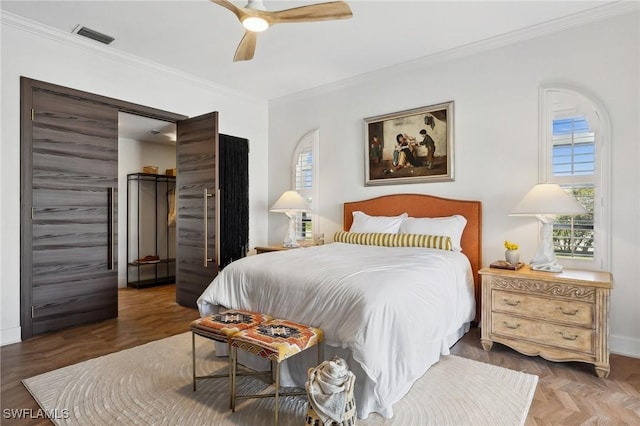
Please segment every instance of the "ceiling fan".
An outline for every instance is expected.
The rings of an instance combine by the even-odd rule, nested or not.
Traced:
[[[293,23],[345,19],[352,17],[352,11],[345,1],[333,1],[309,5],[278,11],[267,11],[263,4],[262,0],[248,0],[248,4],[244,7],[235,6],[230,0],[209,0],[233,12],[246,29],[245,33],[235,53],[234,61],[240,61],[251,60],[255,53],[257,33],[266,30],[269,26],[280,23]]]

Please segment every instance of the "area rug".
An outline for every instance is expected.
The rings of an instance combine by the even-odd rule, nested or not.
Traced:
[[[234,414],[229,410],[228,385],[225,379],[198,381],[198,391],[192,391],[191,342],[190,332],[178,335],[69,366],[24,380],[24,385],[56,425],[205,425],[228,426],[273,424],[273,399],[240,400]],[[451,355],[445,356],[424,375],[404,398],[394,406],[394,418],[386,419],[374,414],[365,420],[358,420],[359,425],[523,425],[539,378],[535,376]],[[280,425],[303,425],[307,406],[306,397],[286,397],[281,400]],[[198,374],[207,374],[213,371],[225,371],[226,358],[217,357],[204,348],[213,348],[209,340],[197,338]],[[245,377],[239,390],[243,393],[264,389],[265,384],[258,379]]]

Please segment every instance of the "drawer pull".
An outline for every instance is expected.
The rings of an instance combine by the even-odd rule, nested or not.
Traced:
[[[563,332],[561,331],[557,332],[560,334],[562,338],[566,340],[574,341],[580,336],[573,334],[575,335],[567,335]]]
[[[559,309],[564,315],[575,316],[579,310],[577,309],[571,310],[573,311],[566,310],[562,307],[559,307]]]
[[[505,304],[509,305],[510,306],[517,306],[520,302],[520,300],[512,301],[508,299],[504,298],[503,300]]]
[[[519,328],[520,324],[515,324],[515,325],[507,323],[506,321],[503,321],[503,323],[507,328],[512,329],[514,330]]]

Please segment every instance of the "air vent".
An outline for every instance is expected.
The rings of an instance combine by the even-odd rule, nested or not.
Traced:
[[[116,40],[112,37],[91,29],[84,26],[78,25],[72,32],[82,36],[83,36],[107,45]]]

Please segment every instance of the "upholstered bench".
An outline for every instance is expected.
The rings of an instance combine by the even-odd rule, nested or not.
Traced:
[[[229,379],[229,389],[232,390],[232,384],[231,367],[227,374],[214,374],[203,376],[196,376],[196,360],[195,337],[197,335],[219,342],[230,344],[230,338],[237,333],[265,322],[273,319],[270,316],[253,312],[241,310],[228,310],[217,314],[211,315],[194,320],[190,325],[190,329],[192,333],[192,353],[193,391],[196,391],[196,381],[203,379],[221,378],[226,377]],[[264,374],[251,372],[249,373],[241,373],[238,375],[249,374]]]
[[[281,319],[275,319],[238,332],[231,337],[231,352],[230,356],[231,378],[231,407],[234,412],[236,399],[275,397],[275,424],[278,425],[279,411],[279,396],[306,395],[306,391],[296,392],[280,392],[280,365],[282,361],[317,345],[318,351],[318,363],[322,362],[324,356],[322,343],[324,338],[323,332],[321,329]],[[275,381],[275,392],[271,394],[236,395],[237,352],[238,348],[270,360],[272,365],[276,362]]]

